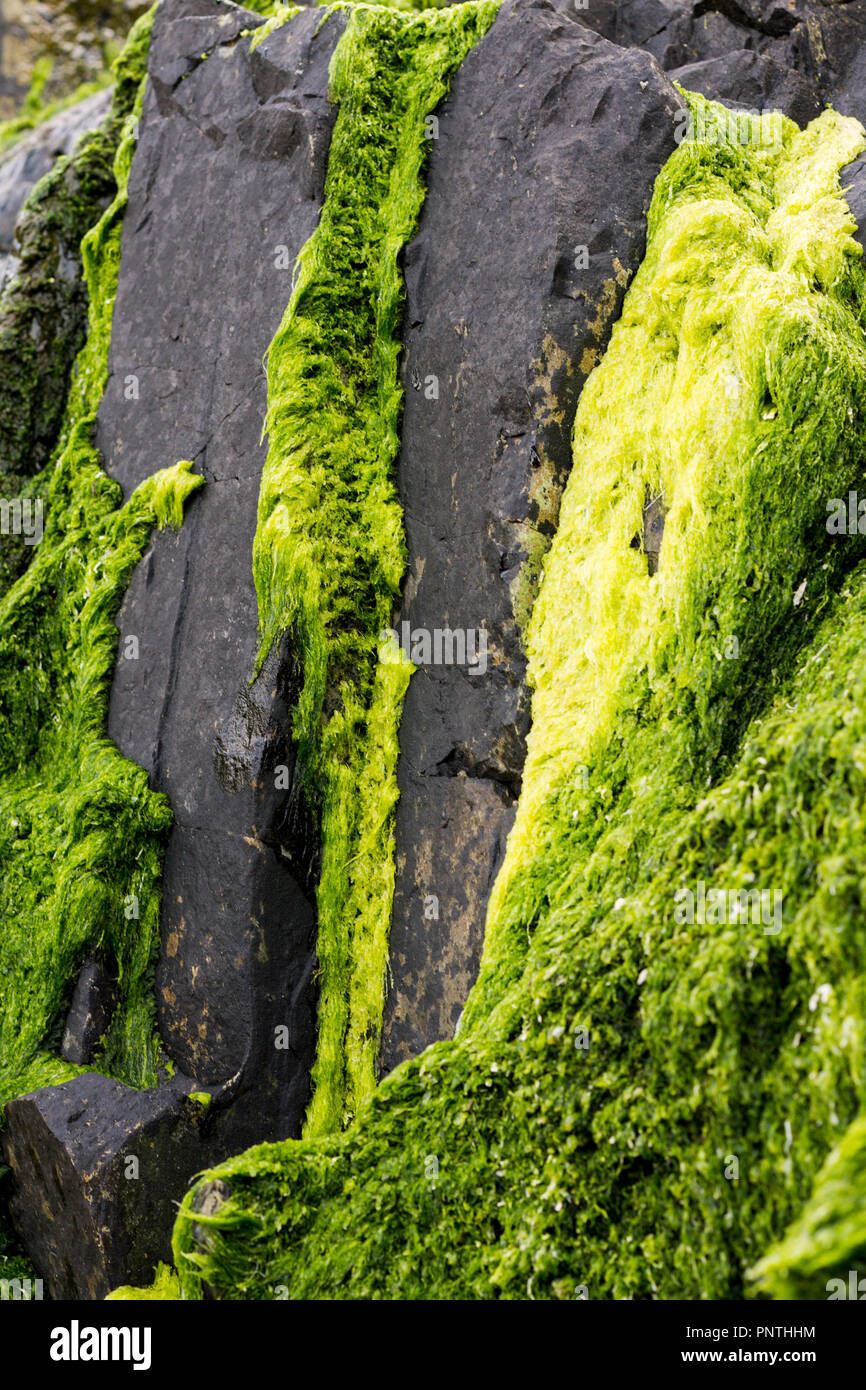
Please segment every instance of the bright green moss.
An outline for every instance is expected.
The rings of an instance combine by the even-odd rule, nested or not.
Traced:
[[[658,179],[649,215],[647,255],[617,325],[605,363],[586,383],[573,435],[575,473],[527,638],[534,719],[522,797],[505,867],[495,887],[485,948],[487,969],[466,1018],[485,1016],[520,970],[531,924],[557,876],[574,874],[575,835],[562,833],[571,817],[586,852],[601,828],[600,819],[614,815],[618,838],[644,814],[675,818],[729,766],[749,716],[762,709],[850,558],[850,551],[827,543],[825,503],[857,478],[864,429],[857,413],[866,362],[860,323],[862,274],[850,213],[838,193],[837,171],[858,152],[863,135],[858,123],[828,113],[801,135],[791,121],[776,121],[782,147],[691,142],[681,145]],[[667,510],[661,568],[648,579],[646,557],[630,544],[641,532],[644,503],[661,492]],[[693,99],[705,127],[720,107]],[[806,578],[806,599],[795,607],[792,595]]]
[[[339,107],[330,151],[324,205],[319,226],[301,253],[292,300],[269,354],[268,455],[262,481],[253,563],[262,624],[262,661],[280,633],[291,628],[302,660],[303,684],[295,726],[303,784],[320,813],[323,850],[318,897],[319,1033],[309,1134],[338,1129],[374,1087],[381,1024],[393,883],[393,828],[399,712],[412,667],[378,648],[380,633],[390,627],[405,569],[405,543],[394,475],[402,397],[397,375],[398,337],[404,292],[397,256],[414,230],[424,196],[425,120],[446,94],[453,70],[494,19],[497,4],[484,2],[410,16],[374,6],[353,6],[331,65],[331,98]]]
[[[0,601],[0,973],[0,1106],[16,1095],[75,1074],[54,1056],[76,974],[87,954],[102,948],[117,969],[120,1003],[106,1035],[99,1066],[132,1085],[155,1082],[158,1050],[151,976],[157,944],[162,849],[171,818],[168,802],[150,791],[145,771],[125,761],[105,736],[107,703],[118,638],[112,617],[154,526],[181,523],[184,499],[202,482],[185,462],[153,474],[123,505],[119,485],[105,475],[92,442],[92,427],[107,377],[109,338],[119,262],[121,225],[143,87],[151,16],[137,24],[119,66],[119,91],[135,86],[121,129],[114,166],[116,197],[81,245],[90,309],[87,342],[78,357],[59,445],[44,482],[44,536],[27,571]]]
[[[143,1300],[154,1301],[174,1301],[180,1298],[180,1286],[176,1274],[165,1264],[160,1263],[156,1269],[153,1284],[146,1289],[128,1287],[120,1287],[107,1295],[107,1301],[139,1301]]]
[[[863,1299],[866,1290],[866,1113],[851,1125],[837,1148],[832,1151],[818,1176],[813,1193],[797,1221],[785,1237],[759,1264],[754,1272],[757,1290],[782,1299]]]
[[[864,147],[861,127],[828,112],[801,134],[785,122],[780,147],[705,139],[680,146],[660,173],[650,214],[648,248],[605,357],[583,391],[574,431],[574,466],[528,634],[534,717],[522,799],[488,920],[485,958],[457,1040],[436,1045],[383,1080],[350,1130],[323,1139],[259,1146],[213,1171],[231,1187],[231,1199],[209,1219],[207,1249],[196,1242],[192,1194],[184,1200],[175,1233],[175,1260],[188,1298],[205,1282],[224,1297],[269,1298],[284,1284],[294,1297],[559,1298],[740,1298],[749,1268],[797,1222],[761,1271],[776,1292],[812,1263],[860,1258],[862,1189],[866,948],[866,570],[861,539],[827,535],[827,501],[866,483],[866,365],[863,274],[837,172]],[[681,892],[703,883],[723,889],[755,888],[782,896],[781,920],[683,922]],[[638,547],[646,498],[662,492],[667,516],[657,573]]]

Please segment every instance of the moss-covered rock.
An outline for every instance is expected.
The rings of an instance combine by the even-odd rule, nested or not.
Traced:
[[[90,315],[87,341],[78,358],[56,454],[43,473],[44,535],[27,570],[0,602],[0,940],[4,986],[0,1019],[0,1105],[23,1092],[68,1079],[77,1069],[56,1057],[64,1010],[83,959],[97,948],[109,952],[119,984],[119,1003],[103,1041],[101,1066],[136,1085],[156,1080],[152,976],[162,850],[171,815],[167,802],[149,791],[145,774],[121,758],[104,734],[108,687],[118,633],[111,620],[133,567],[154,525],[181,525],[184,498],[201,483],[183,462],[153,475],[122,507],[119,489],[105,474],[91,440],[94,417],[104,388],[126,182],[133,149],[149,28],[146,17],[134,32],[119,68],[112,128],[114,132],[113,201],[81,243]],[[94,164],[104,170],[111,143],[102,134],[94,141]],[[77,215],[57,196],[52,210],[59,226]],[[77,180],[69,162],[59,177]]]
[[[116,86],[108,118],[73,153],[58,160],[33,191],[18,222],[17,270],[0,298],[0,501],[29,498],[45,500],[49,462],[57,443],[75,361],[84,344],[87,330],[88,288],[82,273],[81,240],[95,228],[117,192],[114,162],[121,134],[135,102],[146,52],[146,30],[140,25],[116,67]],[[20,535],[3,534],[0,552],[0,596],[26,567],[34,552]]]
[[[575,464],[529,634],[534,723],[518,817],[488,917],[485,959],[456,1041],[437,1045],[387,1078],[343,1136],[255,1149],[206,1175],[230,1194],[204,1224],[191,1193],[178,1218],[174,1252],[187,1297],[206,1284],[223,1297],[270,1298],[281,1285],[294,1297],[742,1297],[748,1269],[798,1218],[831,1147],[859,1153],[854,1125],[864,1102],[863,895],[866,584],[861,541],[828,533],[828,502],[861,483],[866,414],[862,268],[837,174],[864,145],[860,126],[828,112],[802,133],[785,120],[730,128],[725,112],[694,100],[697,139],[682,143],[659,177],[649,222],[649,247],[604,360],[584,389],[574,430]],[[644,507],[661,493],[665,524],[654,573],[642,545]]]
[[[300,774],[321,818],[323,851],[318,893],[319,1032],[308,1128],[322,1134],[351,1117],[374,1086],[382,1017],[393,882],[393,810],[396,799],[397,726],[411,667],[404,655],[380,639],[390,625],[404,575],[405,543],[394,473],[403,392],[396,373],[404,292],[398,257],[413,231],[424,198],[425,120],[446,94],[451,75],[496,16],[496,0],[483,1],[416,15],[376,6],[354,6],[331,65],[331,96],[340,108],[332,139],[322,220],[301,254],[293,297],[269,354],[268,458],[263,475],[253,560],[262,626],[261,662],[280,633],[291,627],[301,653],[303,680],[295,721]]]

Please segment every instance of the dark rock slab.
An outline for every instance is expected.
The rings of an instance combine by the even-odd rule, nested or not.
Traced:
[[[866,125],[866,0],[849,0],[848,3],[827,7],[814,2],[810,6],[810,18],[815,37],[816,59],[822,67],[821,92],[842,114],[854,116]]]
[[[86,1076],[10,1106],[7,1135],[17,1174],[14,1219],[52,1291],[74,1286],[83,1292],[143,1276],[166,1249],[173,1207],[191,1173],[256,1141],[297,1135],[308,1098],[315,1033],[315,837],[291,778],[295,760],[290,730],[298,680],[293,654],[285,641],[250,686],[257,646],[257,608],[250,567],[264,449],[260,438],[267,400],[263,358],[291,295],[291,265],[318,221],[334,112],[327,100],[328,63],[346,18],[311,10],[265,39],[253,54],[242,32],[261,25],[261,17],[216,0],[163,0],[155,20],[149,65],[150,77],[130,181],[107,386],[96,435],[107,469],[128,493],[157,469],[191,458],[207,482],[190,503],[182,530],[157,534],[136,571],[117,619],[121,637],[109,715],[109,735],[170,799],[176,817],[165,860],[157,998],[161,1033],[180,1080],[145,1096]],[[177,1086],[214,1092],[207,1118],[189,1138]],[[150,1160],[135,1185],[115,1179],[120,1156],[139,1147],[151,1135]],[[70,1139],[64,1115],[86,1101],[94,1147]],[[49,1242],[39,1234],[41,1202],[67,1204],[75,1219],[56,1222]],[[60,1152],[58,1186],[30,1152],[36,1134],[45,1153]],[[289,787],[277,789],[276,770],[289,769]],[[103,1121],[117,1142],[101,1138]]]
[[[72,154],[81,135],[99,127],[108,112],[111,102],[111,89],[107,88],[95,93],[40,125],[20,139],[0,160],[0,253],[12,253],[16,222],[27,198],[39,179],[50,170],[62,155]]]
[[[253,1141],[299,1133],[315,1043],[315,833],[292,778],[291,714],[299,679],[290,643],[284,642],[252,686],[257,614],[250,567],[260,473],[266,388],[261,362],[290,294],[291,264],[318,220],[334,111],[327,104],[327,66],[346,16],[311,10],[251,52],[243,32],[262,21],[219,0],[163,0],[155,24],[148,93],[130,187],[108,384],[96,440],[126,494],[156,469],[190,457],[206,479],[180,532],[158,534],[136,572],[117,620],[122,638],[136,638],[137,656],[121,641],[108,732],[172,802],[176,821],[167,852],[157,989],[162,1037],[178,1071],[172,1082],[142,1094],[91,1074],[12,1102],[2,1143],[14,1177],[13,1218],[54,1297],[99,1296],[118,1282],[147,1279],[154,1260],[166,1257],[175,1201],[192,1173]],[[478,967],[486,906],[520,790],[529,712],[521,634],[570,466],[570,432],[581,386],[601,355],[644,247],[645,219],[656,174],[673,148],[680,100],[658,62],[730,101],[803,109],[832,90],[858,95],[865,0],[839,5],[651,1],[578,10],[571,0],[507,0],[490,32],[463,65],[440,112],[419,233],[406,252],[405,413],[399,474],[411,563],[397,629],[470,644],[482,660],[418,658],[402,718],[391,973],[381,1059],[383,1071],[453,1031]],[[108,1000],[87,966],[71,1008],[66,1052],[86,1060]],[[642,540],[650,565],[664,506],[651,498]],[[861,162],[852,167],[852,207],[865,200]],[[288,767],[289,788],[278,791],[274,773]],[[207,1089],[210,1106],[189,1097]]]
[[[866,155],[861,155],[858,159],[849,164],[843,172],[843,183],[847,203],[858,225],[857,239],[866,253]]]
[[[480,958],[486,902],[502,856],[520,786],[529,713],[519,622],[532,605],[531,575],[556,527],[560,498],[571,463],[570,433],[581,385],[603,352],[626,288],[644,253],[646,215],[656,175],[673,148],[679,96],[648,54],[622,50],[548,4],[508,0],[489,32],[463,63],[439,116],[419,232],[405,254],[408,299],[404,325],[406,398],[399,475],[411,566],[399,626],[487,634],[486,670],[472,673],[466,664],[423,664],[411,680],[401,725],[391,972],[381,1057],[383,1071],[454,1030]]]
[[[27,137],[0,161],[0,196],[5,250],[0,247],[0,498],[7,500],[35,494],[30,482],[48,463],[58,439],[75,361],[85,339],[88,308],[80,251],[82,239],[97,222],[115,194],[114,153],[129,91],[125,85],[117,95],[117,106],[100,121],[111,94],[101,93],[50,123],[57,137],[47,140],[45,127]],[[0,593],[4,593],[32,560],[35,548],[25,545],[19,537],[4,537],[0,549]],[[73,146],[73,152],[55,157],[55,150]]]
[[[113,170],[114,140],[109,136],[110,118],[99,124],[91,107],[86,126],[102,131],[98,140],[82,141],[72,154],[53,160],[34,188],[14,170],[5,182],[6,215],[7,252],[0,249],[0,276],[9,280],[0,297],[0,475],[32,477],[49,462],[60,429],[71,371],[86,334],[87,293],[82,274],[80,246],[83,237],[96,223],[116,192]],[[72,143],[78,145],[80,130]]]
[[[666,68],[706,59],[752,46],[763,36],[747,23],[745,12],[722,3],[705,7],[687,0],[591,0],[581,9],[574,0],[553,0],[557,8],[619,46],[642,48],[649,52]]]
[[[670,77],[687,90],[699,92],[711,99],[721,101],[730,106],[762,111],[780,110],[802,127],[819,115],[823,107],[817,84],[794,69],[780,63],[765,53],[743,50],[673,69]]]
[[[207,1159],[209,1134],[213,1122],[205,1104],[186,1095],[192,1084],[181,1078],[158,1090],[135,1092],[102,1075],[87,1074],[60,1086],[40,1089],[7,1105],[3,1149],[15,1185],[9,1212],[53,1299],[103,1299],[120,1278],[149,1282],[155,1259],[170,1260],[170,1234],[177,1203],[191,1176]]]
[[[819,114],[826,104],[866,124],[866,0],[606,0],[578,10],[575,0],[552,0],[558,8],[621,46],[642,46],[654,54],[672,79],[682,86],[736,107],[766,110],[779,109],[802,126]],[[848,187],[848,201],[859,228],[858,239],[866,247],[863,230],[866,221],[866,161],[859,159],[843,172],[843,185]]]
[[[297,675],[286,645],[250,687],[257,646],[257,609],[250,564],[264,449],[260,436],[267,402],[263,360],[292,290],[290,265],[318,221],[333,114],[327,101],[327,64],[346,19],[309,12],[269,37],[253,52],[241,32],[259,22],[246,11],[207,0],[171,0],[157,12],[149,67],[151,79],[129,191],[107,390],[99,415],[98,442],[111,472],[128,492],[156,468],[191,457],[208,482],[189,507],[182,531],[157,535],[133,578],[117,621],[123,638],[137,637],[139,658],[126,661],[122,640],[110,705],[109,735],[170,799],[176,820],[165,861],[161,957],[156,979],[161,1031],[175,1064],[198,1081],[214,1085],[246,1069],[258,1089],[270,1075],[267,1118],[259,1117],[269,1137],[296,1132],[305,1105],[313,1042],[315,924],[308,863],[297,861],[289,832],[293,793],[274,789],[276,767],[294,765],[289,726]],[[288,1025],[293,1046],[276,1052],[273,1029]]]
[[[86,960],[77,980],[61,1046],[61,1058],[78,1066],[89,1063],[96,1045],[105,1033],[116,1007],[117,999],[116,983],[112,980],[105,961],[97,955]]]
[[[586,9],[578,9],[574,0],[554,0],[558,7],[620,46],[638,46],[653,54],[674,79],[713,98],[749,106],[780,109],[800,123],[811,119],[827,103],[862,120],[866,117],[866,0],[603,0],[589,0]],[[741,61],[746,54],[767,60],[767,64]]]

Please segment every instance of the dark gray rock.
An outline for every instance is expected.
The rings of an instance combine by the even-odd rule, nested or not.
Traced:
[[[107,387],[96,436],[107,466],[128,493],[156,468],[190,457],[207,480],[179,533],[158,533],[132,580],[117,620],[122,637],[137,636],[139,657],[126,661],[122,640],[110,705],[109,734],[124,754],[143,766],[176,814],[164,870],[162,945],[156,985],[161,1031],[172,1060],[198,1082],[214,1084],[242,1072],[259,1094],[256,1138],[296,1133],[306,1101],[313,1044],[315,921],[310,877],[313,841],[291,791],[275,791],[275,768],[295,763],[290,731],[297,673],[285,643],[251,687],[257,644],[257,607],[250,566],[264,448],[260,437],[267,399],[262,361],[291,294],[291,273],[278,249],[286,246],[290,265],[317,223],[334,112],[327,102],[327,65],[346,18],[310,13],[267,38],[253,53],[240,32],[259,22],[246,11],[207,0],[169,0],[157,13],[149,67],[151,79],[129,191]],[[275,1050],[274,1029],[289,1027],[290,1048]]]
[[[61,156],[71,154],[82,135],[99,127],[107,114],[111,103],[111,89],[107,88],[93,94],[82,101],[53,117],[19,139],[11,149],[0,158],[0,252],[7,253],[13,251],[14,233],[17,219],[31,191],[42,176],[49,171]]]
[[[866,118],[866,0],[589,0],[586,9],[578,9],[575,0],[554,0],[558,7],[622,47],[638,46],[653,54],[674,79],[713,98],[743,105],[780,109],[800,123],[811,118],[828,102],[845,114]],[[767,64],[741,61],[746,53],[767,60]]]
[[[102,958],[95,956],[86,961],[77,980],[61,1046],[61,1058],[77,1065],[85,1065],[90,1062],[95,1047],[106,1031],[117,1003],[117,990]]]
[[[576,0],[553,0],[557,7],[621,46],[646,46],[679,85],[739,108],[780,110],[803,126],[829,104],[866,124],[866,0],[724,0],[594,0],[583,9],[577,9]],[[843,172],[843,185],[849,185],[848,201],[859,228],[858,239],[866,247],[863,228],[866,223],[866,166],[861,158]]]
[[[645,554],[648,572],[651,576],[657,572],[667,510],[664,504],[663,494],[659,493],[653,496],[648,493],[644,504],[641,533],[632,538],[631,546]]]
[[[744,50],[673,69],[669,76],[687,90],[698,92],[711,99],[721,101],[730,106],[746,108],[757,111],[779,110],[802,126],[818,116],[823,108],[817,85],[792,68],[784,66],[766,54]]]
[[[820,86],[823,96],[843,114],[854,116],[866,125],[866,0],[853,0],[828,7],[813,1],[810,6],[810,18],[815,37],[815,59],[822,71]]]
[[[15,229],[14,254],[3,253],[2,272],[8,280],[0,297],[0,474],[33,477],[48,462],[58,437],[73,363],[84,342],[87,319],[87,293],[82,274],[80,248],[82,237],[95,225],[116,192],[113,163],[116,140],[124,112],[119,110],[105,119],[91,141],[80,140],[73,154],[60,156],[29,192],[22,208],[18,198],[26,191],[19,178],[7,183],[7,229],[10,247],[13,222]],[[117,106],[128,98],[125,90]]]
[[[610,41],[624,47],[645,47],[658,35],[666,31],[694,7],[679,0],[583,0],[556,0],[555,8],[595,31]]]
[[[165,860],[157,998],[161,1034],[178,1074],[175,1084],[143,1095],[87,1075],[9,1107],[7,1140],[15,1181],[13,1219],[53,1294],[71,1287],[87,1293],[149,1274],[153,1261],[166,1255],[174,1205],[191,1173],[256,1141],[297,1135],[306,1105],[315,1037],[315,910],[316,839],[296,791],[276,789],[276,768],[295,766],[290,724],[298,679],[291,650],[284,641],[251,687],[257,644],[257,608],[250,567],[264,448],[260,438],[267,397],[262,360],[291,295],[291,265],[318,221],[334,110],[327,101],[328,64],[346,17],[311,11],[267,38],[253,54],[241,32],[260,25],[260,17],[217,0],[163,0],[154,23],[148,89],[130,181],[107,386],[96,431],[106,467],[128,493],[158,468],[191,458],[207,483],[191,502],[181,531],[158,533],[136,571],[117,619],[122,637],[137,636],[139,659],[126,659],[121,641],[110,706],[109,733],[124,754],[147,768],[153,786],[169,796],[176,817]],[[182,1089],[212,1090],[213,1105],[189,1132]],[[135,1185],[117,1179],[117,1164],[147,1141],[149,1158]],[[87,1105],[87,1142],[68,1131],[66,1111]],[[70,1213],[46,1232],[43,1205]],[[59,1155],[57,1165],[36,1161],[39,1153]]]
[[[478,968],[487,898],[500,863],[520,784],[528,712],[518,622],[531,600],[517,579],[553,533],[570,460],[569,436],[580,385],[603,351],[626,284],[643,254],[644,217],[657,171],[673,148],[672,115],[678,100],[648,55],[653,55],[682,85],[728,103],[755,109],[780,109],[804,125],[831,99],[848,112],[866,45],[865,0],[837,7],[814,3],[623,1],[584,8],[566,0],[553,6],[506,3],[490,32],[462,65],[440,117],[419,233],[404,255],[408,298],[404,332],[406,401],[399,475],[410,554],[410,573],[397,626],[415,632],[486,630],[488,671],[472,675],[465,666],[423,666],[412,679],[401,722],[395,896],[390,945],[391,989],[386,1007],[381,1058],[383,1072],[452,1032]],[[662,499],[649,499],[640,545],[653,572],[664,522]],[[572,249],[589,246],[589,268],[575,274]]]
[[[121,1281],[149,1282],[155,1259],[170,1260],[170,1234],[177,1204],[192,1174],[211,1159],[213,1117],[206,1105],[187,1096],[192,1084],[180,1076],[158,1090],[132,1091],[107,1077],[88,1073],[60,1086],[44,1088],[9,1103],[1,1145],[14,1185],[9,1214],[52,1299],[101,1299]]]
[[[760,36],[744,23],[744,16],[721,4],[705,8],[698,14],[701,6],[688,0],[590,0],[581,8],[575,0],[552,0],[556,7],[619,46],[645,48],[666,68],[714,57],[753,45]]]
[[[219,1178],[197,1184],[192,1201],[192,1208],[195,1213],[204,1217],[212,1217],[218,1212],[232,1194],[228,1184]],[[192,1235],[195,1242],[200,1248],[206,1251],[212,1247],[212,1231],[207,1223],[193,1223]]]
[[[42,144],[17,146],[0,167],[0,189],[5,204],[5,242],[11,246],[14,224],[14,252],[0,251],[0,499],[34,496],[30,481],[47,465],[58,439],[75,360],[85,340],[88,306],[80,253],[82,238],[97,223],[116,192],[113,164],[117,142],[132,94],[132,82],[122,82],[113,94],[103,93],[63,116],[63,135],[46,143],[44,129],[34,135]],[[4,538],[0,551],[0,594],[4,593],[33,559],[34,549],[17,538]],[[54,158],[54,148],[75,145],[74,152]],[[47,161],[51,167],[31,186]]]
[[[473,674],[466,665],[424,664],[411,679],[401,724],[396,847],[396,885],[390,945],[392,986],[386,1008],[381,1061],[383,1070],[452,1033],[478,968],[487,898],[502,856],[520,786],[529,713],[519,622],[532,605],[531,572],[556,529],[560,497],[571,465],[570,433],[581,385],[603,352],[626,288],[644,253],[646,215],[656,175],[672,149],[680,99],[648,54],[623,51],[543,2],[507,1],[488,34],[464,61],[440,114],[418,235],[406,250],[405,406],[399,474],[411,566],[400,621],[414,630],[486,633],[486,671]]]
[[[858,159],[849,164],[843,172],[843,184],[847,203],[858,226],[857,239],[866,253],[866,155],[861,155]]]
[[[180,532],[155,535],[117,616],[121,636],[137,638],[138,657],[127,659],[122,641],[112,690],[109,734],[170,799],[176,818],[166,857],[157,997],[162,1038],[178,1072],[171,1083],[141,1094],[92,1074],[10,1104],[3,1146],[14,1177],[14,1221],[55,1297],[100,1296],[116,1282],[147,1279],[154,1260],[166,1257],[174,1204],[191,1174],[252,1142],[299,1133],[315,1042],[315,885],[320,847],[293,778],[291,719],[299,679],[288,640],[251,686],[258,622],[251,570],[267,388],[261,363],[291,292],[291,264],[319,218],[333,114],[327,100],[327,67],[346,15],[310,11],[251,52],[243,32],[261,20],[218,0],[163,0],[156,18],[147,95],[125,221],[108,384],[96,440],[126,495],[156,469],[190,457],[206,479]],[[571,464],[570,433],[580,389],[602,354],[644,247],[645,219],[656,175],[673,148],[680,100],[655,58],[707,93],[747,106],[778,104],[802,121],[829,89],[856,91],[865,0],[843,5],[674,2],[553,7],[544,0],[507,0],[491,30],[462,66],[440,112],[419,233],[406,251],[405,410],[398,472],[411,562],[397,628],[458,642],[457,660],[418,656],[401,723],[391,974],[381,1056],[383,1071],[453,1031],[478,967],[486,905],[519,795],[529,714],[521,633]],[[112,1003],[86,967],[70,1012],[66,1053],[87,1060]],[[651,567],[664,521],[663,499],[649,499],[640,544]],[[852,169],[852,207],[866,206],[861,160]],[[199,1194],[203,1217],[226,1197],[216,1188]],[[188,1094],[206,1088],[214,1097],[207,1108]],[[476,670],[458,650],[469,634]],[[290,770],[288,790],[275,785],[279,767]]]

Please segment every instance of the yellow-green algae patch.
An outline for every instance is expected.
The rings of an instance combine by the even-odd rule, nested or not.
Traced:
[[[307,1133],[316,1136],[340,1127],[373,1090],[383,1007],[393,880],[393,809],[396,802],[397,727],[412,666],[378,639],[391,624],[406,564],[402,516],[394,475],[403,392],[396,375],[404,291],[398,256],[415,227],[424,196],[423,171],[428,154],[425,121],[448,91],[451,75],[497,14],[497,0],[483,0],[442,10],[409,15],[379,6],[353,5],[330,67],[330,96],[339,108],[332,139],[321,220],[300,256],[292,299],[268,355],[268,454],[262,481],[253,557],[262,628],[261,662],[282,631],[293,631],[304,680],[295,720],[301,777],[321,820],[322,860],[317,896],[320,987],[318,1041]]]
[[[160,1263],[156,1268],[153,1283],[146,1289],[124,1286],[114,1290],[107,1295],[107,1301],[175,1301],[180,1299],[181,1293],[179,1282],[176,1273],[167,1265]]]
[[[90,952],[103,950],[117,974],[119,1001],[96,1065],[132,1085],[149,1085],[156,1081],[158,1044],[152,984],[158,937],[159,889],[163,847],[171,816],[167,800],[149,790],[146,772],[123,759],[104,734],[118,635],[112,618],[154,526],[181,525],[184,500],[201,482],[186,461],[156,472],[123,505],[120,486],[104,473],[91,436],[107,376],[109,338],[120,256],[120,233],[145,77],[152,11],[135,25],[119,65],[115,104],[122,121],[114,168],[117,192],[112,204],[81,244],[89,301],[89,336],[76,364],[60,440],[44,482],[44,534],[28,569],[0,601],[0,1034],[0,1106],[18,1094],[65,1079],[76,1071],[56,1058],[64,1014],[78,970]]]
[[[866,421],[863,272],[837,173],[864,145],[861,128],[828,112],[801,134],[786,122],[780,149],[703,140],[680,146],[657,179],[647,251],[604,360],[584,390],[574,431],[574,467],[530,630],[534,725],[521,810],[489,917],[486,955],[457,1040],[436,1045],[383,1080],[352,1127],[336,1137],[259,1146],[212,1171],[232,1192],[198,1243],[192,1193],[183,1201],[173,1242],[184,1295],[199,1297],[202,1282],[226,1298],[309,1297],[721,1298],[743,1296],[748,1271],[789,1228],[808,1245],[819,1223],[812,1208],[840,1170],[862,1196],[866,942],[864,930],[866,819],[866,576],[861,540],[827,536],[827,500],[862,484]],[[782,894],[781,919],[683,921],[681,893],[701,884]],[[643,506],[661,491],[668,513],[655,575],[639,547]],[[858,1255],[838,1224],[827,1257]],[[810,1284],[822,1298],[820,1251]]]
[[[826,499],[840,495],[857,476],[863,428],[858,415],[866,357],[860,325],[862,272],[849,209],[838,193],[838,171],[861,150],[864,135],[859,123],[828,112],[803,132],[779,117],[768,130],[755,120],[749,146],[695,141],[682,144],[659,177],[649,215],[647,253],[602,366],[584,387],[573,435],[573,473],[527,640],[534,710],[524,784],[508,856],[490,905],[482,988],[474,992],[468,1017],[486,1013],[520,966],[530,926],[559,872],[574,873],[573,835],[561,833],[571,817],[580,840],[613,815],[626,844],[636,817],[679,812],[729,764],[749,715],[760,709],[850,552],[826,544]],[[638,538],[646,500],[661,495],[667,512],[659,571],[651,577]],[[698,127],[717,131],[724,109],[694,97]],[[793,599],[805,578],[804,603]]]
[[[780,1299],[801,1300],[805,1299],[862,1300],[866,1293],[866,1115],[862,1114],[849,1128],[838,1146],[832,1151],[818,1176],[813,1193],[795,1224],[752,1272],[756,1290]]]
[[[276,30],[282,27],[300,11],[300,7],[293,5],[285,5],[278,3],[268,4],[266,0],[262,4],[254,6],[265,18],[265,23],[251,30],[244,31],[244,35],[251,35],[250,53],[254,52],[267,37]]]

